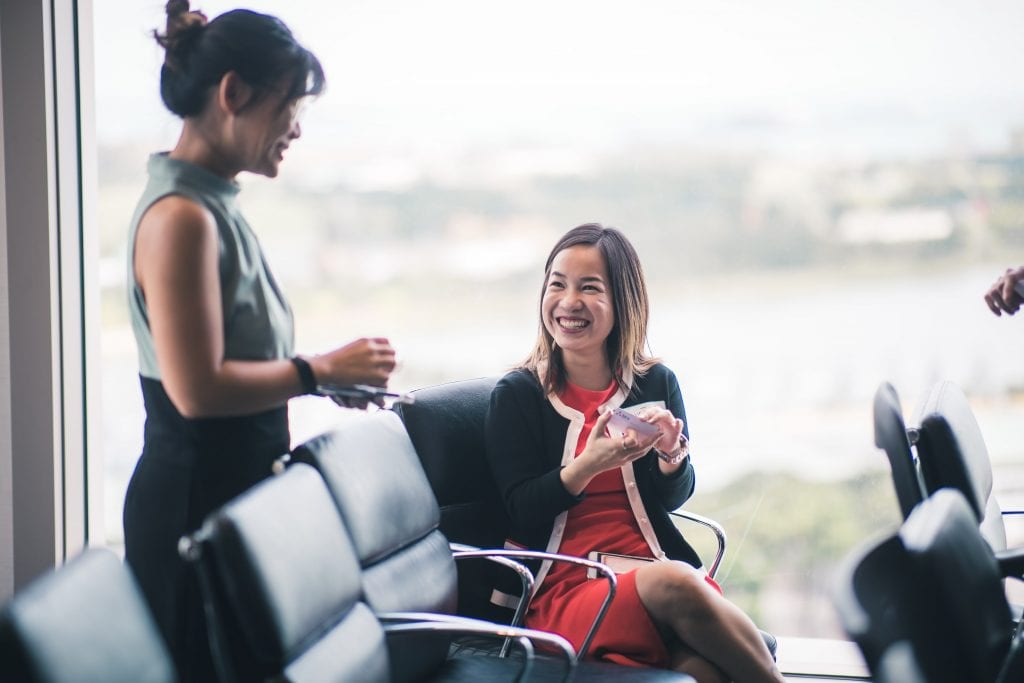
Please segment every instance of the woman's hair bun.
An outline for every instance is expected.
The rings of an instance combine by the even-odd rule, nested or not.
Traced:
[[[165,34],[154,32],[156,39],[167,51],[161,71],[160,84],[161,96],[169,111],[183,118],[200,114],[211,97],[211,89],[218,85],[226,73],[233,72],[261,97],[285,87],[284,100],[288,101],[320,93],[325,85],[322,66],[312,53],[297,42],[293,34],[281,20],[273,16],[242,9],[227,11],[208,22],[202,12],[190,11],[188,0],[169,0],[166,5],[167,25]]]
[[[190,46],[198,37],[207,23],[207,18],[201,11],[190,11],[190,4],[188,0],[168,0],[166,5],[167,23],[165,33],[161,35],[154,30],[154,35],[157,41],[166,51],[165,61],[166,65],[172,68],[182,68],[187,61],[185,57]]]

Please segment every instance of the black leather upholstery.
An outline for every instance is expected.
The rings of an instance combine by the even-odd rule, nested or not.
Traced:
[[[494,377],[453,382],[425,388],[412,392],[416,399],[414,404],[397,404],[394,408],[404,423],[441,510],[441,528],[452,542],[488,547],[503,543],[506,523],[498,492],[485,457],[484,426],[490,395],[498,379]]]
[[[129,570],[108,550],[90,549],[77,556],[64,566],[38,579],[16,595],[0,616],[0,680],[33,683],[168,683],[177,679],[171,659]]]
[[[440,529],[451,542],[486,548],[501,548],[506,538],[509,523],[485,456],[484,425],[491,391],[499,378],[487,377],[452,382],[416,390],[414,404],[396,404],[394,410],[402,419],[441,511]],[[476,561],[459,564],[459,613],[481,618],[508,619],[509,612],[492,604],[490,598],[495,572],[502,571],[490,563]]]
[[[850,556],[841,571],[834,601],[845,629],[859,645],[877,683],[902,683],[906,681],[927,681],[931,683],[1010,683],[1020,671],[1019,641],[1013,640],[1013,623],[1003,588],[1000,567],[976,525],[974,514],[961,494],[953,489],[942,489],[924,500],[912,512],[898,532],[872,542]]]
[[[364,598],[375,612],[407,611],[455,614],[457,603],[457,573],[447,539],[438,529],[440,513],[416,453],[399,418],[388,410],[352,416],[340,427],[303,444],[292,453],[292,460],[311,464],[322,473],[352,538],[362,569]],[[414,680],[441,665],[447,655],[448,639],[402,638],[401,650],[391,643],[391,666],[398,680]],[[421,650],[414,653],[408,650],[419,645]]]
[[[943,381],[935,385],[923,405],[917,447],[923,481],[929,494],[945,487],[955,488],[962,493],[974,512],[983,535],[995,551],[1005,549],[1007,544],[1005,528],[998,502],[992,493],[993,479],[990,459],[980,428],[964,393],[953,382]]]
[[[835,603],[843,627],[860,649],[876,683],[902,683],[902,672],[908,668],[922,670],[927,681],[953,681],[948,677],[943,677],[945,671],[954,671],[925,653],[948,654],[951,660],[954,651],[943,649],[943,630],[936,605],[926,586],[915,577],[910,560],[898,535],[890,534],[884,538],[871,541],[851,555],[839,572]]]
[[[247,681],[282,675],[290,681],[387,681],[389,674],[382,628],[370,609],[360,599],[362,589],[357,558],[333,500],[320,475],[310,467],[298,465],[248,491],[211,515],[197,535],[198,561],[213,595],[206,595],[220,612],[219,624],[234,624],[238,634],[222,633],[229,649],[227,660],[236,680]]]
[[[900,532],[902,542],[914,564],[915,574],[930,584],[936,597],[941,596],[942,622],[948,633],[946,648],[955,647],[958,653],[956,659],[961,672],[961,680],[996,681],[1010,648],[1013,624],[996,559],[979,533],[974,513],[960,492],[952,489],[943,489],[930,496],[906,522]]]
[[[890,383],[882,383],[876,390],[873,409],[874,437],[876,446],[884,450],[889,460],[896,493],[903,519],[907,518],[912,510],[924,497],[920,475],[915,462],[904,421],[901,404],[896,391]]]

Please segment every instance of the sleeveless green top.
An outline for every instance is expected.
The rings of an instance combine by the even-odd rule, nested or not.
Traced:
[[[223,314],[224,358],[235,360],[267,360],[292,357],[294,344],[293,313],[272,275],[256,237],[237,207],[236,198],[241,188],[237,184],[190,163],[169,158],[166,152],[151,155],[148,164],[149,180],[131,221],[128,256],[128,275],[130,316],[138,351],[140,374],[151,379],[161,380],[151,332],[145,298],[134,276],[133,257],[137,229],[142,216],[155,202],[169,195],[183,196],[206,208],[215,217],[219,242],[219,277]]]

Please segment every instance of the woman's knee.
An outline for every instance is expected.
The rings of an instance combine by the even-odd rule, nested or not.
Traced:
[[[706,614],[711,608],[712,589],[706,582],[701,572],[681,563],[667,562],[657,562],[638,570],[636,578],[637,590],[641,600],[656,617],[660,615],[671,615],[676,618],[683,617],[699,617]]]

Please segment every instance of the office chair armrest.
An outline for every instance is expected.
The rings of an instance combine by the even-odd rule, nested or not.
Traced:
[[[464,544],[449,543],[454,560],[469,559],[482,559],[494,562],[513,570],[520,578],[523,596],[531,596],[535,580],[533,573],[523,564],[507,557],[495,556],[482,549]],[[521,626],[529,603],[529,599],[520,599],[509,625],[515,627]],[[511,638],[507,638],[500,651],[499,656],[506,657],[511,643]]]
[[[529,629],[513,627],[460,616],[418,612],[384,612],[376,615],[386,633],[421,632],[427,631],[481,635],[507,639],[512,638],[522,647],[526,656],[517,681],[527,680],[531,669],[534,656],[533,641],[552,647],[566,657],[566,673],[562,680],[569,681],[574,674],[578,658],[571,644],[564,638],[556,634]]]
[[[534,575],[527,566],[504,555],[495,554],[492,550],[458,543],[449,543],[454,560],[471,559],[484,559],[504,566],[512,570],[519,576],[522,587],[522,595],[527,596],[532,595],[535,579]],[[525,608],[528,604],[529,600],[521,600],[520,605],[509,624],[514,627],[520,626],[525,613]]]
[[[995,553],[1001,574],[1005,577],[1010,577],[1024,580],[1024,548],[1018,547],[999,551]]]
[[[598,572],[608,581],[608,591],[606,597],[598,611],[577,655],[577,661],[583,658],[615,595],[617,580],[614,572],[603,563],[567,555],[529,550],[491,549],[476,551],[464,551],[463,556],[469,556],[476,555],[524,559],[538,559],[543,561],[564,562],[580,565]],[[520,603],[526,602],[527,606],[532,598],[532,594],[522,596]]]
[[[719,569],[726,550],[727,541],[727,537],[723,527],[719,523],[714,520],[695,513],[684,510],[670,511],[670,515],[703,526],[708,529],[714,534],[717,544],[717,550],[711,565],[707,572],[709,576],[714,579]]]

